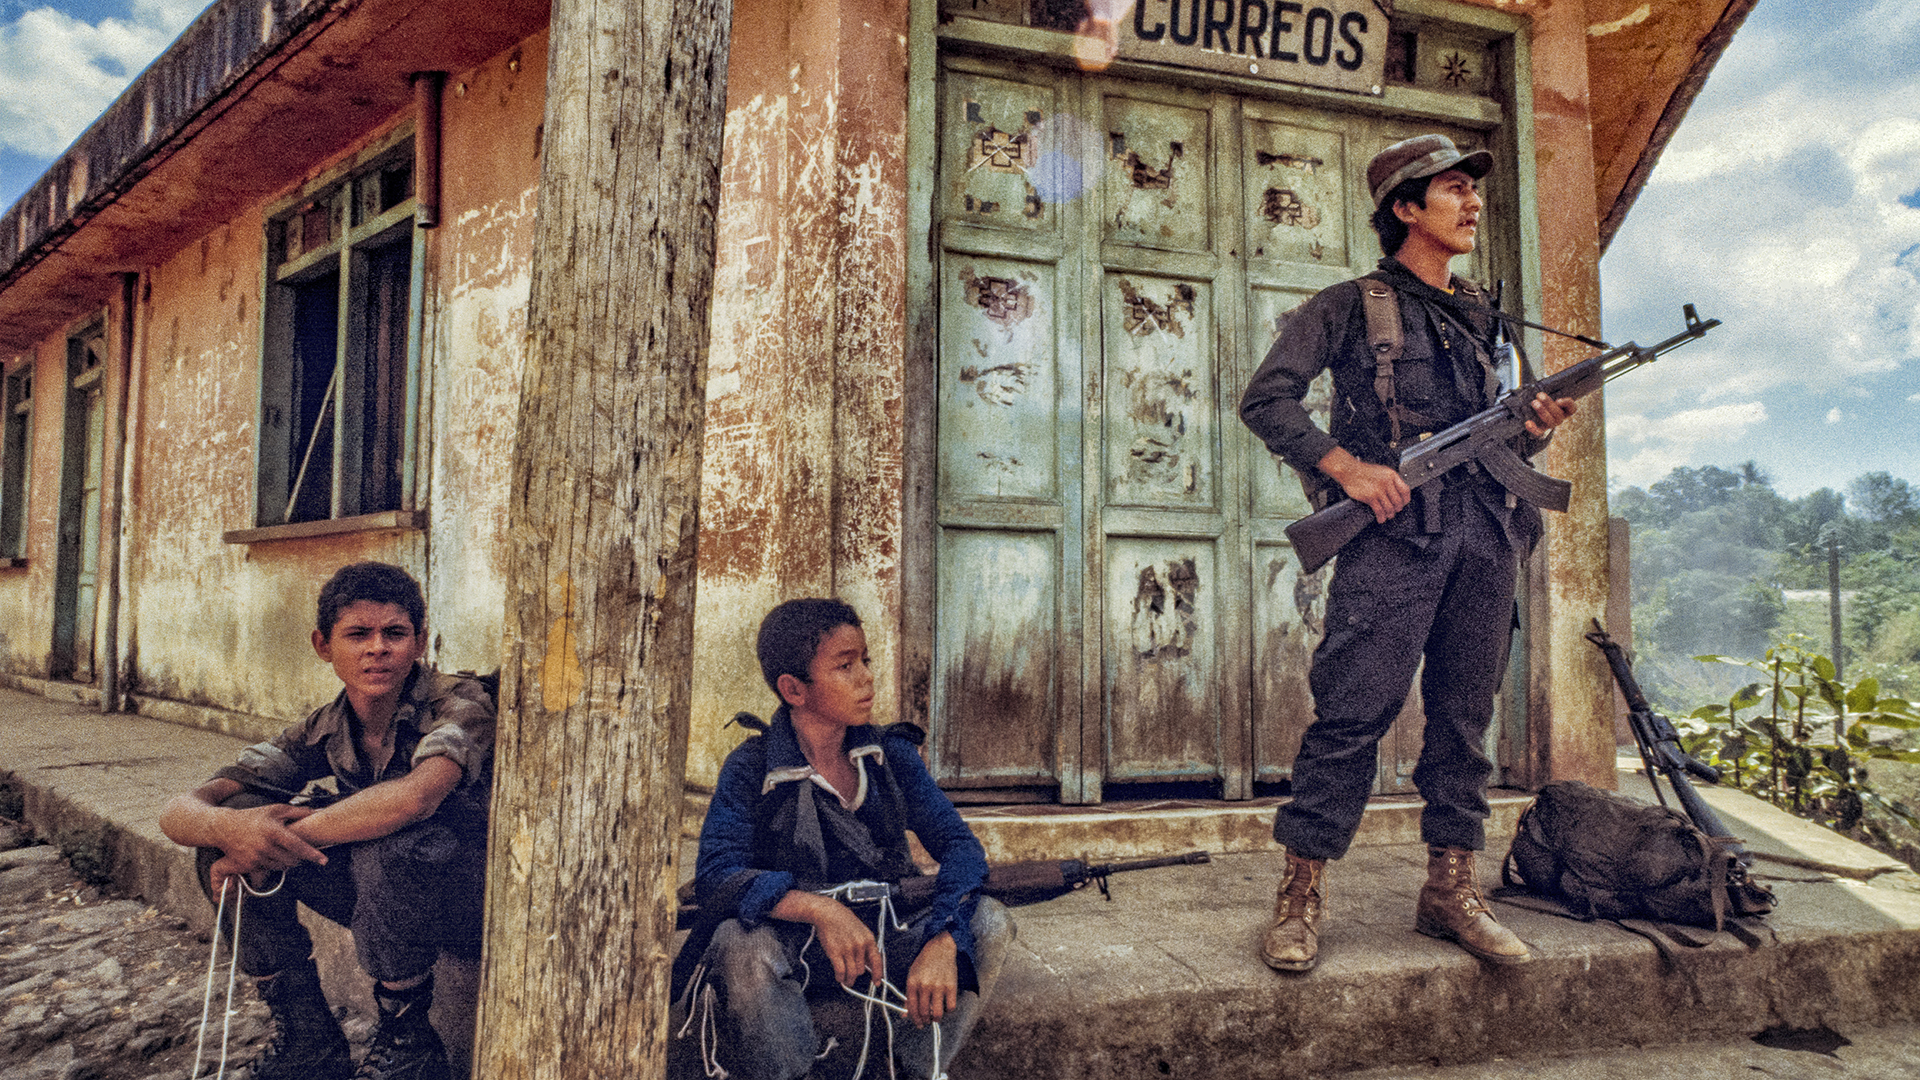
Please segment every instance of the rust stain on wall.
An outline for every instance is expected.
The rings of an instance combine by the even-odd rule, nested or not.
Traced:
[[[1263,194],[1260,213],[1269,221],[1277,225],[1311,229],[1317,227],[1321,220],[1320,212],[1304,202],[1296,192],[1288,189],[1268,188]]]
[[[1178,659],[1192,654],[1199,628],[1196,605],[1200,585],[1194,558],[1172,560],[1164,567],[1164,581],[1160,569],[1150,564],[1141,569],[1132,605],[1131,636],[1135,652],[1144,660]]]
[[[1167,161],[1164,166],[1156,168],[1142,159],[1136,150],[1128,149],[1124,133],[1114,132],[1109,135],[1112,158],[1120,163],[1133,187],[1142,190],[1163,190],[1171,188],[1176,165],[1184,155],[1184,145],[1176,140],[1168,144]]]
[[[967,304],[979,307],[987,319],[1003,329],[1009,329],[1030,317],[1035,309],[1035,299],[1032,292],[1018,282],[1008,278],[968,276],[966,283]]]
[[[1175,337],[1184,337],[1185,328],[1180,316],[1192,317],[1194,311],[1195,289],[1187,283],[1176,284],[1174,293],[1165,304],[1158,303],[1138,290],[1132,283],[1123,278],[1117,282],[1122,295],[1124,308],[1123,329],[1134,336],[1145,336],[1158,331],[1163,331]]]

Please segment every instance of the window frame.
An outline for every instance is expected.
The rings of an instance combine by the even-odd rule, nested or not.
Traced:
[[[32,469],[34,433],[33,393],[34,359],[30,354],[11,363],[0,364],[0,569],[27,566],[26,542],[27,508],[31,500],[33,474]]]
[[[225,542],[240,543],[381,529],[424,529],[425,513],[416,507],[422,341],[424,334],[424,243],[414,190],[413,123],[409,120],[265,209],[254,505],[252,526],[223,533]],[[298,328],[302,298],[320,297],[317,282],[331,282],[334,297],[315,306],[332,328],[316,323],[317,338],[332,345],[333,363],[321,403],[301,408],[300,396],[320,389],[303,369]],[[369,399],[365,386],[369,370],[386,373],[388,393]],[[385,420],[369,420],[365,413],[373,400],[389,405]],[[387,312],[385,346],[377,345],[376,308]],[[327,216],[324,237],[314,238],[308,224],[322,210]],[[391,488],[367,485],[369,458]],[[324,509],[312,505],[315,482],[327,492]],[[400,174],[400,190],[385,186]]]

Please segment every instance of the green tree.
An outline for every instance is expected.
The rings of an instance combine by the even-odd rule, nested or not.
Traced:
[[[1883,470],[1860,475],[1848,485],[1848,498],[1860,516],[1871,522],[1896,528],[1920,524],[1920,499],[1906,480],[1893,477]]]

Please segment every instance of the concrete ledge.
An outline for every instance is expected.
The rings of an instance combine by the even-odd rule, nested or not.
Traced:
[[[220,733],[250,743],[269,739],[297,720],[284,720],[140,694],[128,694],[128,702],[138,715],[174,724]]]
[[[100,692],[93,686],[18,674],[0,672],[0,686],[40,696],[49,700],[87,705],[97,709],[100,703]]]
[[[1209,866],[1171,868],[1130,876],[1110,904],[1084,892],[1015,912],[1021,936],[1000,987],[953,1073],[974,1080],[1044,1076],[1052,1080],[1150,1080],[1161,1077],[1302,1078],[1382,1065],[1453,1064],[1755,1033],[1771,1025],[1874,1024],[1913,1019],[1920,999],[1920,897],[1849,882],[1775,882],[1782,904],[1758,948],[1725,933],[1701,950],[1675,946],[1671,968],[1649,941],[1608,923],[1586,924],[1502,905],[1498,916],[1536,948],[1536,961],[1507,969],[1479,963],[1453,946],[1412,930],[1414,900],[1424,873],[1421,849],[1396,846],[1358,849],[1329,870],[1329,912],[1318,970],[1286,976],[1267,970],[1255,955],[1279,869],[1274,856],[1221,855]],[[1482,883],[1497,883],[1493,860],[1481,860]]]

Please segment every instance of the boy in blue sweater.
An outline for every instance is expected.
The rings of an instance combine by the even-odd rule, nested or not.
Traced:
[[[701,835],[695,885],[701,915],[675,969],[675,1035],[691,1039],[699,1026],[704,1058],[743,1080],[793,1080],[867,1055],[867,1047],[832,1044],[823,1052],[813,1012],[817,1003],[853,992],[894,1002],[911,1024],[869,1039],[880,1055],[890,1044],[903,1075],[938,1077],[958,1049],[993,983],[1014,929],[1002,906],[978,894],[988,872],[982,847],[932,778],[918,755],[919,729],[903,724],[880,728],[870,725],[875,687],[859,616],[841,600],[803,599],[777,606],[761,624],[756,647],[763,675],[782,702],[768,725],[742,714],[738,720],[763,731],[731,752],[722,768]],[[930,901],[916,911],[852,898],[844,886],[855,881],[895,884],[917,875],[906,835],[910,829],[940,865]]]

